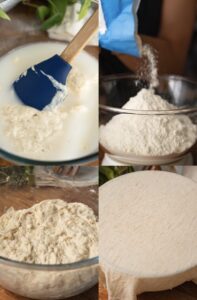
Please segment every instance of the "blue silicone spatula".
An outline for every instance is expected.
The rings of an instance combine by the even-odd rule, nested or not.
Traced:
[[[18,97],[24,104],[35,108],[41,110],[46,106],[50,104],[53,98],[59,89],[57,84],[54,85],[54,81],[49,79],[52,77],[56,82],[65,85],[67,77],[71,69],[71,64],[76,55],[86,46],[90,38],[94,35],[98,28],[98,9],[93,13],[93,14],[61,54],[62,55],[56,55],[30,68],[23,74],[13,83],[14,89]]]

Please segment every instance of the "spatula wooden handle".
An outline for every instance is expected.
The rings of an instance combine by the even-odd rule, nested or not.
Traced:
[[[79,52],[85,47],[92,36],[94,35],[98,28],[98,8],[97,8],[89,19],[84,25],[81,29],[69,44],[65,50],[64,50],[60,56],[66,61],[66,62],[71,63],[72,61]]]

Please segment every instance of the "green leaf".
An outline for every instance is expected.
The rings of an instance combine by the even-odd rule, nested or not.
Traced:
[[[48,9],[48,13],[42,21],[44,21],[41,27],[42,30],[46,30],[56,25],[62,24],[61,23],[65,14],[68,2],[68,0],[48,0],[49,5]],[[47,19],[45,18],[48,17]],[[46,12],[46,9],[45,10]]]
[[[56,25],[57,25],[61,24],[64,18],[68,5],[73,5],[79,1],[77,0],[45,0],[42,5],[38,5],[40,4],[34,0],[30,1],[31,0],[22,0],[23,4],[34,7],[36,10],[38,18],[40,19],[42,23],[41,28],[42,30],[46,30]],[[91,5],[92,0],[81,0],[81,8],[79,14],[79,19],[82,19],[87,13]]]
[[[85,17],[91,5],[92,0],[83,0],[81,1],[82,5],[81,3],[81,8],[79,14],[79,20],[80,20]]]
[[[113,167],[109,167],[105,166],[106,167],[101,166],[99,170],[100,170],[100,174],[102,174],[107,178],[105,179],[109,180],[114,178],[114,172]]]
[[[57,13],[57,12],[62,15],[64,16],[62,17],[64,17],[68,3],[68,0],[48,0],[49,4],[50,2],[51,8],[53,11],[53,12]]]
[[[38,7],[37,10],[37,14],[38,18],[42,21],[44,21],[49,14],[50,14],[50,10],[49,7],[45,6],[46,5],[42,5]]]
[[[9,20],[10,22],[10,18],[0,7],[0,18],[7,20]]]
[[[110,180],[119,176],[129,173],[134,172],[134,168],[131,166],[101,166],[99,169],[99,185],[101,185]]]
[[[53,15],[47,19],[47,20],[42,23],[41,28],[43,30],[47,30],[57,24],[60,24],[62,19],[62,16],[61,15],[57,13],[58,14]]]
[[[51,12],[57,12],[57,7],[56,3],[55,2],[54,4],[55,0],[48,0],[49,4],[50,4]],[[60,1],[61,1],[62,0],[60,0]]]
[[[76,1],[78,0],[68,0],[68,5],[72,5],[78,2]]]

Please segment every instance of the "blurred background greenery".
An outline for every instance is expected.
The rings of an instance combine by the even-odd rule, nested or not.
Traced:
[[[129,173],[134,172],[134,168],[131,166],[100,166],[99,169],[99,185],[101,185],[105,183],[110,180],[122,175]]]
[[[1,167],[0,170],[0,184],[5,184],[21,186],[34,183],[32,181],[34,177],[33,176],[34,167],[32,166],[11,166],[7,167]]]

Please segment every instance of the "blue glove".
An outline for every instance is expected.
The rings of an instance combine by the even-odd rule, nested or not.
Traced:
[[[99,43],[101,47],[111,51],[115,51],[117,52],[139,57],[140,55],[139,38],[137,35],[137,17],[136,13],[139,5],[140,0],[100,0],[105,22],[106,25],[106,29],[105,33],[99,33]]]

